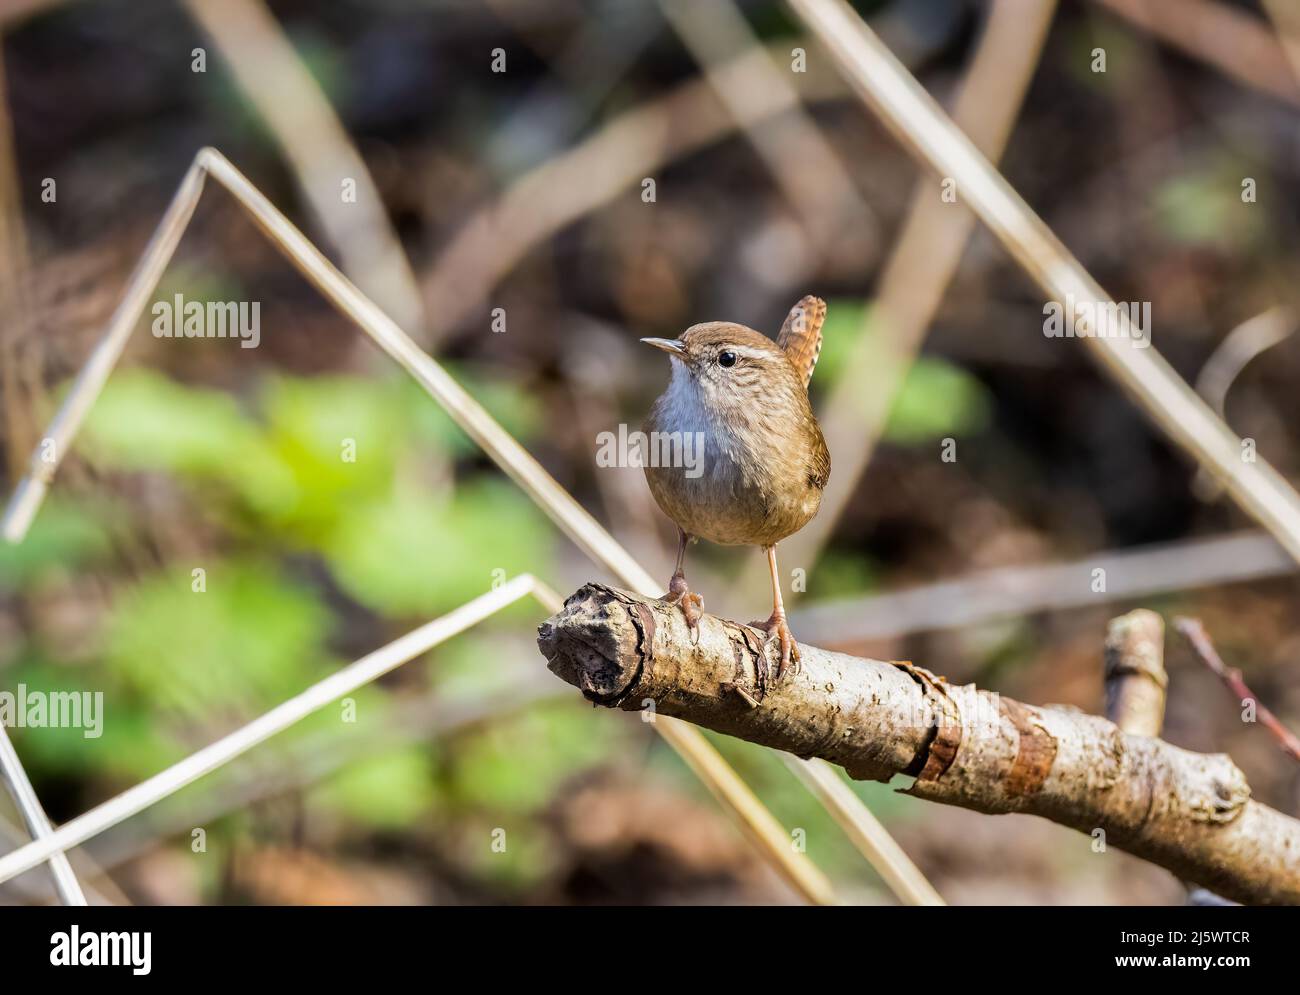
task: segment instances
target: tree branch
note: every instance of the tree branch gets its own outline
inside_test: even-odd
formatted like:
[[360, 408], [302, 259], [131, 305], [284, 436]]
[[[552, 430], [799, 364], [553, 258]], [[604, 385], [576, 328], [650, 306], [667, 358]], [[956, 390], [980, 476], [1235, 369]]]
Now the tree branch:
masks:
[[1016, 812], [1038, 815], [1088, 834], [1103, 830], [1107, 842], [1238, 901], [1269, 904], [1300, 903], [1300, 822], [1251, 800], [1246, 778], [1225, 754], [1197, 755], [1153, 738], [1126, 734], [1108, 720], [1059, 707], [1034, 707], [970, 686], [954, 686], [913, 664], [862, 659], [803, 645], [801, 670], [778, 681], [764, 680], [775, 664], [754, 630], [710, 615], [703, 616], [695, 640], [675, 606], [589, 583], [568, 599], [563, 610], [540, 627], [538, 642], [551, 670], [597, 704], [633, 711], [649, 709], [803, 757], [820, 757], [844, 767], [853, 778], [887, 781], [899, 773], [916, 778], [907, 794], [992, 814]]
[[1105, 644], [1105, 680], [1106, 716], [1123, 731], [1134, 735], [1159, 736], [1163, 725], [1168, 678], [1164, 665], [1164, 621], [1158, 614], [1146, 609], [1138, 609], [1110, 621]]

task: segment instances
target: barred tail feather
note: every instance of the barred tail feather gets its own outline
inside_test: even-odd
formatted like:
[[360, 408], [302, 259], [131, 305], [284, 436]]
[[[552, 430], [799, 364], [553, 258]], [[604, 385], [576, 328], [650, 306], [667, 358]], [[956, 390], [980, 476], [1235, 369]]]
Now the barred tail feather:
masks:
[[794, 306], [786, 317], [777, 339], [777, 344], [785, 351], [790, 362], [802, 376], [804, 387], [808, 386], [820, 354], [822, 343], [822, 327], [826, 314], [826, 302], [814, 295], [806, 295]]

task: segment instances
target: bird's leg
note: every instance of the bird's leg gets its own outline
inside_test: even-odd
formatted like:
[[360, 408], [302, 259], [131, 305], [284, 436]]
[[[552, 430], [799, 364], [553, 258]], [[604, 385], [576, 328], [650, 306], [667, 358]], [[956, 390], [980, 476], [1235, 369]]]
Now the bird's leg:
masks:
[[779, 681], [786, 668], [793, 662], [797, 671], [800, 658], [799, 648], [789, 629], [783, 604], [780, 585], [780, 577], [776, 560], [776, 546], [765, 547], [771, 576], [774, 605], [772, 614], [766, 622], [755, 622], [750, 625], [766, 632], [770, 641], [775, 638], [779, 640], [780, 656], [777, 667], [776, 677]]
[[689, 590], [684, 574], [684, 557], [690, 537], [679, 527], [679, 544], [675, 572], [670, 582], [668, 591], [662, 599], [669, 603], [679, 603], [694, 640], [698, 642], [698, 622], [703, 613], [703, 601], [700, 595]]

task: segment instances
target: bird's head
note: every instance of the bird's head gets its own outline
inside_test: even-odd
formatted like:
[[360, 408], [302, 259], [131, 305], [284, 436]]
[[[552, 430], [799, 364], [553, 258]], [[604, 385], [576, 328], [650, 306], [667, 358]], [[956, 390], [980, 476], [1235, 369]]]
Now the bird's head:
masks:
[[710, 322], [691, 326], [677, 339], [643, 338], [642, 342], [666, 352], [672, 361], [674, 386], [693, 386], [705, 402], [715, 407], [758, 400], [764, 392], [798, 383], [798, 375], [791, 365], [785, 353], [773, 340], [746, 326], [727, 322]]

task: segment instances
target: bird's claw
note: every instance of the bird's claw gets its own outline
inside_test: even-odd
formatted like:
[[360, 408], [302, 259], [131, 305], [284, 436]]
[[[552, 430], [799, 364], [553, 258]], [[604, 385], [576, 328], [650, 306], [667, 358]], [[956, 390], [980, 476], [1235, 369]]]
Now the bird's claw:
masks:
[[699, 621], [703, 614], [703, 600], [701, 595], [689, 590], [683, 574], [678, 572], [671, 579], [668, 591], [661, 600], [668, 603], [676, 603], [680, 607], [691, 634], [692, 643], [698, 646], [699, 634]]
[[680, 606], [691, 634], [692, 643], [698, 646], [699, 636], [699, 621], [703, 614], [703, 600], [700, 594], [692, 592], [686, 592], [680, 600]]
[[750, 626], [766, 633], [764, 644], [764, 650], [774, 639], [779, 641], [780, 654], [777, 664], [775, 677], [778, 682], [789, 667], [793, 668], [793, 672], [798, 673], [801, 660], [800, 650], [789, 628], [784, 615], [774, 615], [764, 622], [752, 622]]

